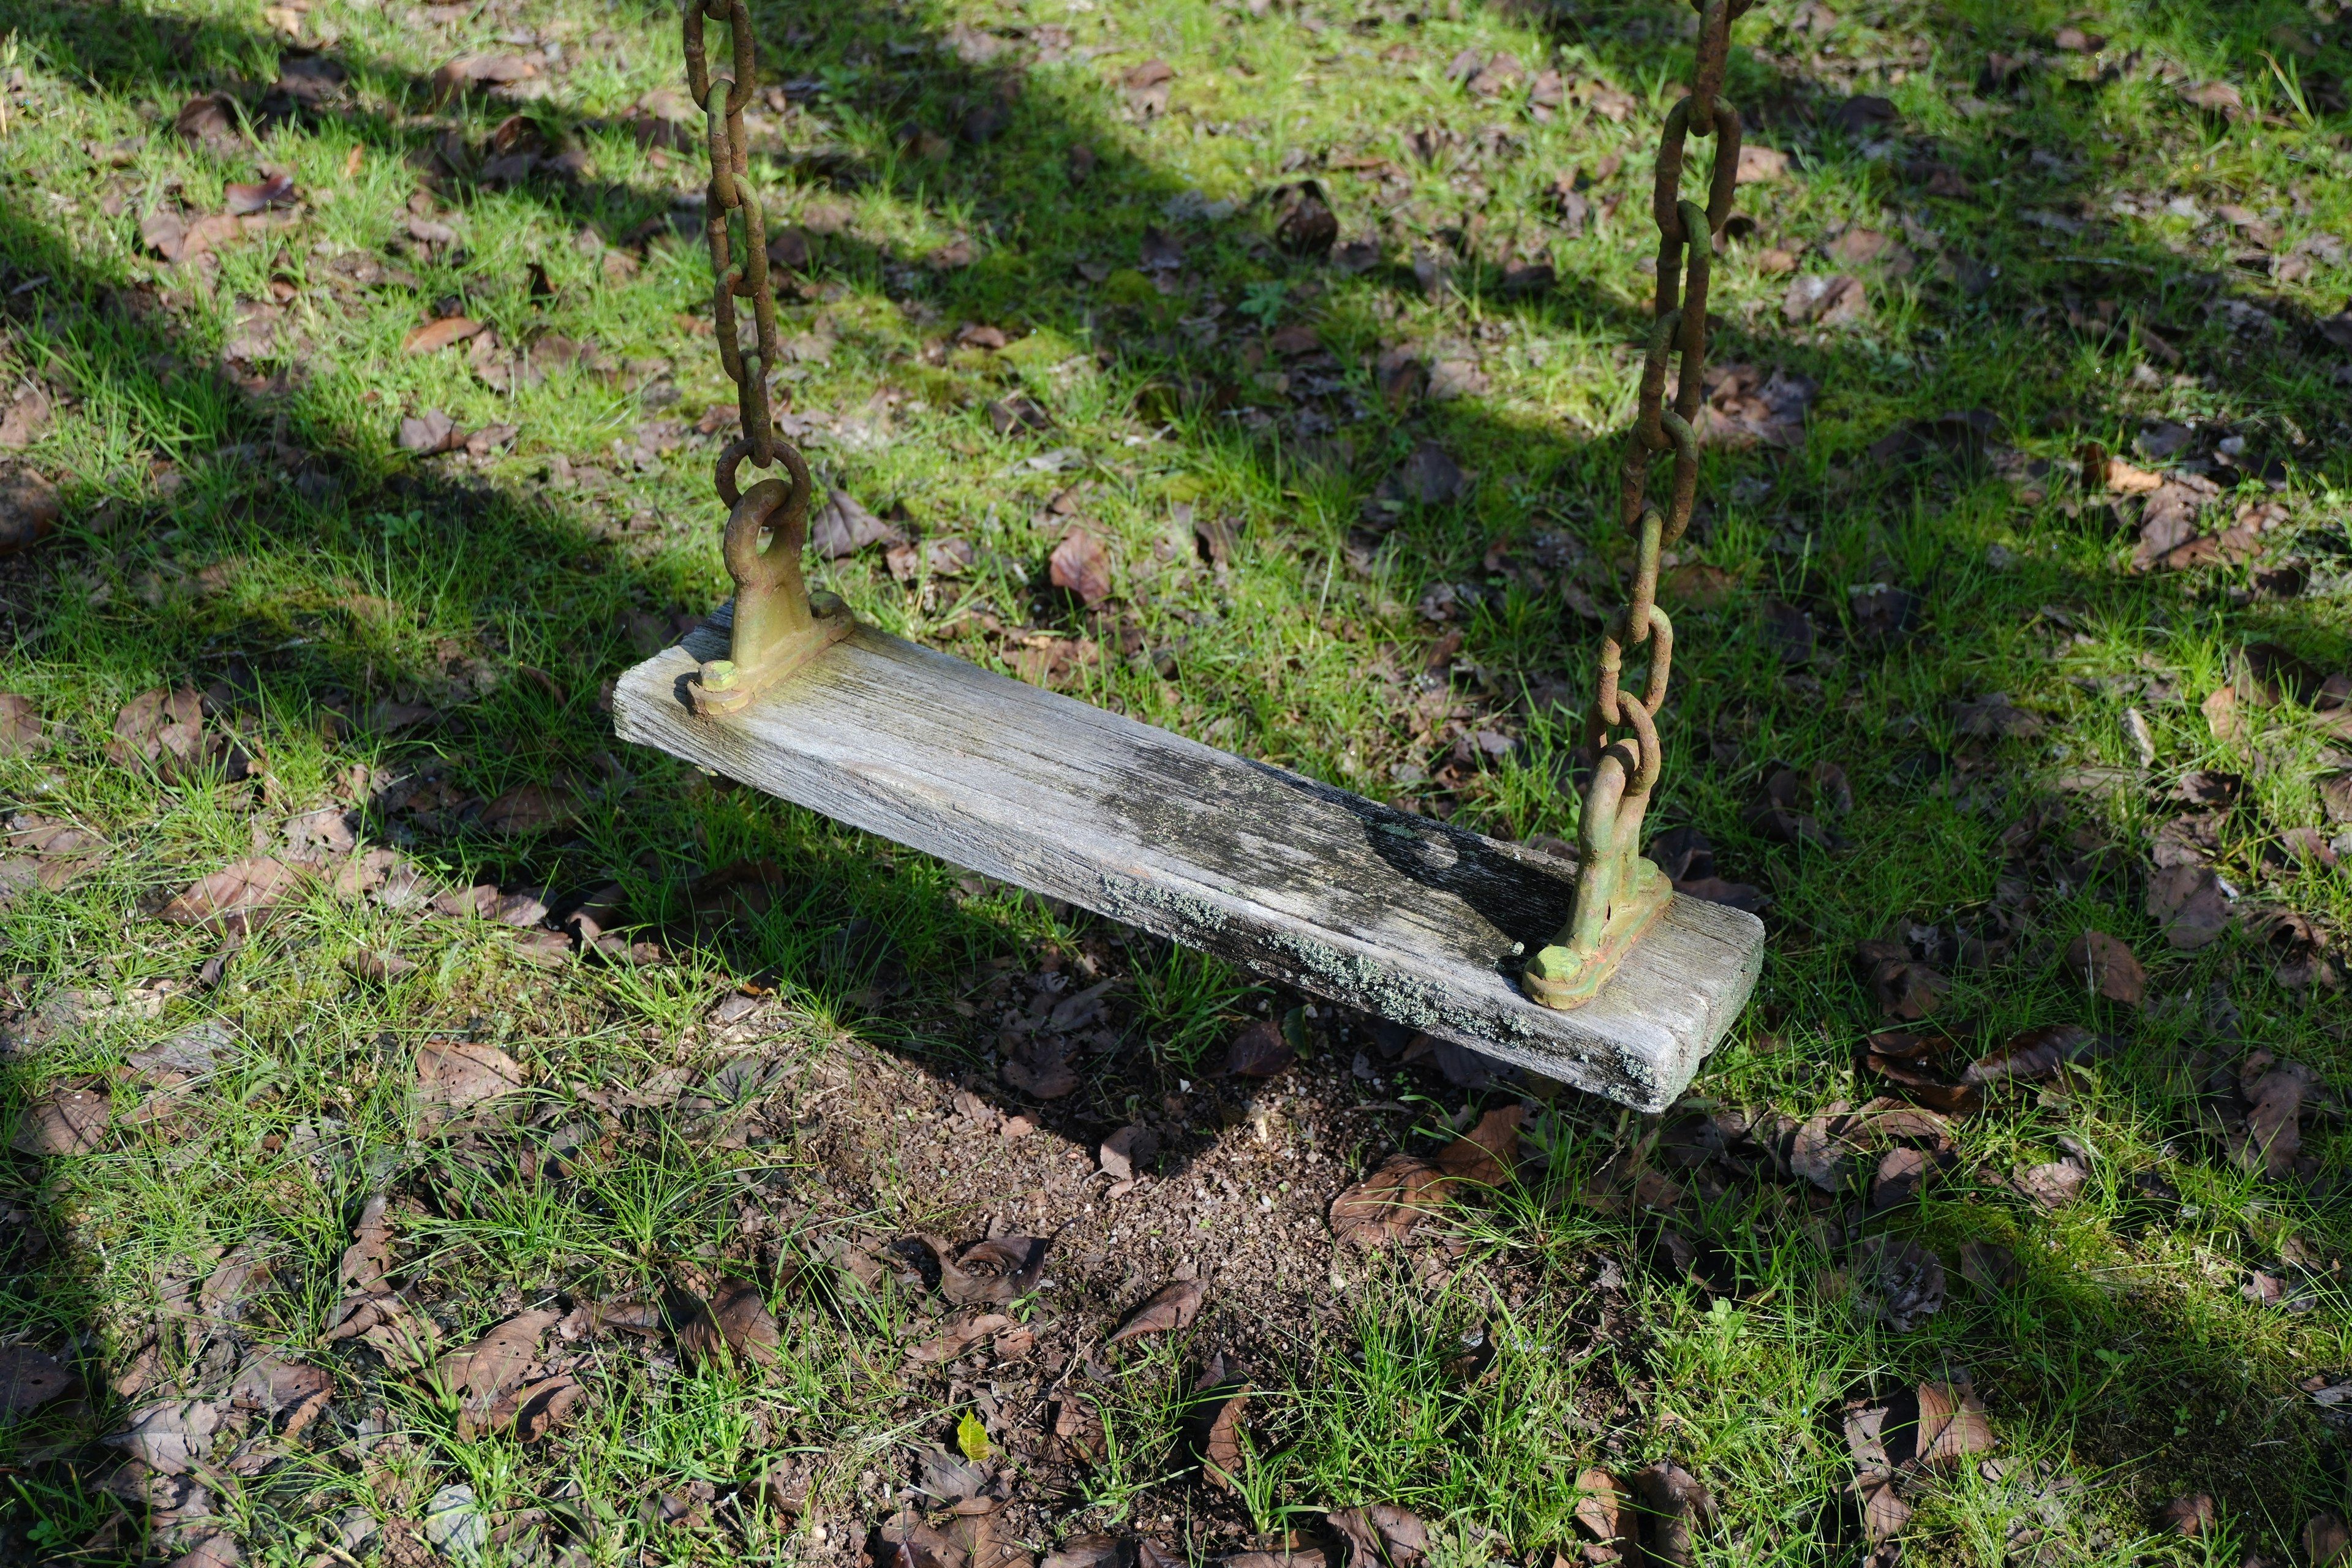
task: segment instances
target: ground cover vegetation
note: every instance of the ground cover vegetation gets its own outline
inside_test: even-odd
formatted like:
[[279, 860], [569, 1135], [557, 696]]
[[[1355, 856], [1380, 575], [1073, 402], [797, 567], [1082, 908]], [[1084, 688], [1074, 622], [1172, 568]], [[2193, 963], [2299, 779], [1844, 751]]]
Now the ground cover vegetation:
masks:
[[[2346, 931], [2352, 927], [2352, 25], [2335, 4], [1763, 4], [1737, 25], [1729, 92], [1750, 130], [1715, 295], [1701, 516], [1665, 574], [1681, 637], [1654, 854], [1688, 891], [1759, 910], [1772, 940], [1759, 995], [1681, 1106], [1645, 1121], [615, 744], [609, 682], [723, 596], [709, 463], [732, 432], [699, 235], [703, 145], [669, 11], [629, 3], [24, 5], [0, 5], [0, 594], [6, 1162], [0, 1182], [0, 1556], [20, 1563], [850, 1563], [914, 1568], [1638, 1563], [2325, 1563], [2346, 1549]], [[1572, 837], [1594, 634], [1627, 564], [1608, 498], [1648, 322], [1647, 157], [1689, 58], [1692, 14], [1666, 5], [758, 4], [768, 80], [751, 118], [789, 351], [775, 386], [822, 484], [815, 574], [874, 624], [1215, 743], [1512, 838]]]

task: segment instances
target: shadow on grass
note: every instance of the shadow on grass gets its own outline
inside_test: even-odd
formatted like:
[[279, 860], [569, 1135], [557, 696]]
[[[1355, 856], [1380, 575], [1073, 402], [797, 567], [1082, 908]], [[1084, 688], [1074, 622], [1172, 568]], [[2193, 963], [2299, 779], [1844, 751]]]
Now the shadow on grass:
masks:
[[[636, 910], [686, 922], [680, 871], [772, 853], [780, 834], [788, 896], [710, 956], [712, 968], [790, 980], [838, 999], [868, 987], [885, 965], [970, 967], [1030, 917], [957, 900], [952, 873], [761, 804], [688, 798], [659, 763], [606, 758], [593, 693], [630, 656], [616, 623], [687, 599], [707, 581], [600, 540], [567, 506], [425, 466], [383, 462], [381, 441], [303, 390], [215, 364], [125, 277], [89, 268], [31, 213], [0, 218], [24, 331], [72, 354], [79, 376], [152, 418], [128, 440], [179, 455], [183, 489], [168, 497], [85, 476], [62, 533], [25, 576], [19, 633], [94, 692], [215, 679], [280, 727], [368, 725], [377, 707], [449, 681], [432, 638], [373, 629], [354, 599], [405, 586], [432, 598], [431, 620], [509, 676], [460, 709], [429, 746], [379, 741], [384, 760], [455, 769], [482, 792], [571, 772], [588, 803], [576, 834], [526, 843], [470, 832], [415, 846], [466, 876], [579, 894], [614, 878]], [[1252, 222], [1171, 218], [1189, 183], [1137, 157], [1111, 152], [1084, 186], [1066, 180], [1070, 149], [1119, 139], [1094, 100], [1026, 85], [992, 136], [940, 168], [901, 154], [902, 129], [952, 134], [1021, 79], [1014, 68], [957, 64], [942, 22], [856, 10], [829, 14], [783, 76], [827, 66], [846, 85], [822, 100], [857, 139], [791, 165], [803, 192], [870, 184], [983, 232], [975, 262], [950, 271], [854, 234], [820, 239], [814, 278], [919, 302], [944, 327], [969, 319], [1047, 329], [1106, 352], [1122, 388], [1175, 387], [1180, 438], [1232, 448], [1275, 489], [1337, 504], [1316, 550], [1343, 550], [1353, 500], [1425, 436], [1526, 488], [1489, 487], [1475, 504], [1406, 509], [1384, 545], [1397, 581], [1461, 571], [1527, 521], [1524, 496], [1600, 495], [1616, 447], [1465, 402], [1393, 412], [1363, 363], [1418, 282], [1393, 259], [1350, 286], [1274, 251]], [[1973, 628], [1990, 486], [1932, 468], [1915, 521], [1892, 528], [1873, 513], [1904, 488], [1848, 466], [1895, 416], [1939, 413], [1878, 350], [1831, 336], [1780, 332], [1769, 310], [1727, 322], [1717, 357], [1781, 365], [1822, 383], [1844, 426], [1800, 458], [1710, 455], [1706, 493], [1761, 479], [1764, 496], [1736, 526], [1817, 539], [1767, 572], [1782, 600], [1810, 609], [1838, 663], [1911, 666], [1900, 678], [1937, 700], [1953, 695], [1938, 653]], [[1983, 1385], [2084, 1432], [2095, 1452], [2116, 1459], [2179, 1406], [2223, 1435], [2197, 1479], [2249, 1508], [2323, 1494], [2331, 1471], [2308, 1422], [2257, 1398], [2193, 1302], [2137, 1300], [2086, 1284], [2072, 1258], [2020, 1247], [2027, 1275], [2012, 1300], [1945, 1319], [1898, 1360], [1999, 1359]], [[2022, 203], [2079, 200], [2098, 153], [2087, 112], [2058, 162], [1984, 201], [1919, 198], [1976, 268], [2000, 268], [1981, 294], [1930, 284], [1907, 317], [1947, 365], [1935, 387], [2000, 407], [2020, 437], [2128, 437], [2121, 411], [2081, 408], [2064, 371], [2034, 380], [2021, 357], [2053, 342], [2094, 358], [2131, 352], [2126, 321], [2188, 336], [2196, 310], [2245, 292], [2140, 235], [2025, 224]], [[514, 203], [619, 240], [670, 223], [666, 194], [535, 173], [503, 189], [481, 184], [483, 114], [417, 115], [434, 87], [373, 61], [347, 60], [354, 78], [405, 101], [412, 112], [345, 122], [373, 151], [413, 162], [455, 200]], [[1738, 826], [1739, 801], [1770, 757], [1731, 740], [1757, 689], [1778, 689], [1787, 662], [1762, 628], [1732, 613], [1696, 619], [1714, 643], [1689, 661], [1674, 752], [1698, 818], [1730, 856], [1759, 865], [1785, 854]], [[0, 10], [25, 45], [70, 58], [102, 91], [172, 97], [219, 86], [213, 61], [262, 58], [278, 46], [247, 28], [115, 8]], [[1461, 214], [1421, 213], [1390, 232], [1392, 258], [1411, 228], [1450, 266], [1463, 321], [1531, 316], [1634, 340], [1643, 326], [1636, 298], [1597, 259], [1539, 297], [1500, 300], [1504, 264]], [[2212, 392], [2265, 399], [2315, 431], [2336, 415], [2307, 319], [2276, 304], [2215, 345]], [[1271, 395], [1190, 321], [1232, 320], [1247, 283], [1284, 282], [1336, 353], [1307, 395]], [[1465, 658], [1523, 674], [1579, 671], [1586, 629], [1518, 584], [1473, 616]], [[223, 603], [93, 604], [90, 574], [133, 581], [166, 531], [257, 584]], [[11, 1331], [86, 1345], [98, 1322], [80, 1264], [55, 1257], [5, 1282]], [[1830, 647], [1852, 624], [1844, 588], [1887, 565], [1930, 605], [1908, 647]], [[1829, 95], [1750, 66], [1766, 138], [1841, 160], [1851, 139], [1821, 124]], [[1785, 942], [1832, 953], [1896, 910], [1935, 907], [1935, 867], [1902, 872], [1904, 897], [1813, 905]], [[2159, 589], [2048, 564], [2035, 581], [2052, 598], [2131, 620]], [[2182, 1379], [2179, 1395], [2106, 1384], [2083, 1396], [2091, 1353], [2116, 1337]], [[2023, 1239], [2005, 1206], [1958, 1200], [1930, 1205], [1926, 1232], [1938, 1242]], [[2332, 656], [2342, 636], [2294, 603], [2247, 605], [2235, 626]], [[1795, 1216], [1756, 1209], [1711, 1216], [1706, 1238], [1750, 1251], [1785, 1242]], [[1647, 71], [1664, 57], [1650, 39], [1589, 25], [1580, 36], [1606, 68]], [[1990, 133], [1943, 151], [1981, 190], [2022, 151]], [[1108, 1089], [1052, 1113], [1085, 1146], [1119, 1115]], [[2128, 877], [2058, 901], [2068, 918], [2137, 906]], [[1185, 257], [1158, 285], [1139, 267], [1147, 231], [1174, 227]], [[1078, 270], [1082, 262], [1140, 276], [1144, 287], [1104, 306]], [[2284, 1429], [2296, 1437], [2259, 1477], [2230, 1463]], [[2148, 1090], [2127, 1113], [2177, 1132], [2180, 1103]], [[421, 297], [479, 287], [462, 266], [432, 263]], [[970, 1068], [922, 1026], [907, 1026], [898, 1047]], [[1344, 438], [1356, 449], [1306, 474], [1284, 457]], [[860, 963], [835, 936], [861, 920], [882, 931]], [[921, 48], [902, 67], [876, 67], [874, 51], [912, 34]], [[544, 102], [528, 109], [560, 142], [582, 123]], [[319, 560], [348, 577], [368, 557], [383, 560], [383, 581], [320, 581]], [[2247, 5], [2213, 25], [2249, 32], [2268, 11]], [[1041, 596], [1045, 619], [1066, 632], [1088, 624]], [[1605, 559], [1615, 541], [1595, 507], [1590, 543]], [[2055, 966], [2042, 963], [2032, 1005], [2050, 1005]], [[17, 1190], [42, 1191], [39, 1160], [25, 1158]], [[2026, 79], [2021, 92], [2065, 98], [2077, 89]], [[1166, 1069], [1139, 1049], [1127, 1059], [1139, 1079]], [[39, 1064], [18, 1061], [16, 1094], [28, 1098]], [[110, 716], [84, 706], [85, 750]], [[1628, 175], [1627, 221], [1640, 214], [1639, 179]], [[110, 919], [59, 901], [64, 919]]]

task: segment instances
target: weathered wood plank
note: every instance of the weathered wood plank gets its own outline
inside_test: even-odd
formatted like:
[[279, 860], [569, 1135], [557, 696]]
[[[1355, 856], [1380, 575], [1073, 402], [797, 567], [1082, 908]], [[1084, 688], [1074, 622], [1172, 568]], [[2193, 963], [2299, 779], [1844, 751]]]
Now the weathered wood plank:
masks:
[[697, 718], [683, 700], [683, 681], [699, 660], [725, 654], [724, 612], [685, 641], [625, 673], [614, 694], [617, 733], [883, 837], [1221, 955], [1267, 977], [1378, 1014], [1645, 1110], [1671, 1104], [1744, 1005], [1760, 970], [1764, 930], [1750, 914], [1680, 896], [1599, 998], [1570, 1013], [1537, 1007], [1516, 986], [1519, 960], [1559, 929], [1572, 901], [1573, 863], [1406, 813], [1039, 689], [864, 626], [741, 714]]

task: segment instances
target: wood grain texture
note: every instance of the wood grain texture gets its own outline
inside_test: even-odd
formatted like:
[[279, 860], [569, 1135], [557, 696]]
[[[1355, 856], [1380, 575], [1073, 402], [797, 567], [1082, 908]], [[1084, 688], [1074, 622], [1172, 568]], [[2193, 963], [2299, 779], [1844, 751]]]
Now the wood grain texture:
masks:
[[1598, 998], [1576, 1011], [1556, 1012], [1528, 1002], [1515, 982], [1520, 960], [1559, 929], [1573, 899], [1573, 862], [1395, 810], [1271, 765], [1256, 763], [863, 626], [740, 714], [703, 720], [685, 704], [683, 683], [698, 661], [726, 653], [724, 611], [684, 641], [626, 672], [614, 694], [616, 733], [895, 841], [1218, 954], [1263, 975], [1379, 1015], [1648, 1111], [1675, 1100], [1744, 1005], [1761, 969], [1763, 927], [1748, 913], [1680, 896]]

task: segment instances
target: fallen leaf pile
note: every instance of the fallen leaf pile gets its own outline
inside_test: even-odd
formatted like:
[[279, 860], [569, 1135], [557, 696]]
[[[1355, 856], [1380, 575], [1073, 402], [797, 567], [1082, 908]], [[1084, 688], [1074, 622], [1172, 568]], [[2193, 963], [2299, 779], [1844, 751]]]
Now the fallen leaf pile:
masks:
[[1943, 1112], [1959, 1114], [1980, 1110], [1988, 1093], [2014, 1086], [2052, 1081], [2072, 1064], [2094, 1059], [2113, 1048], [2116, 1041], [2074, 1026], [2054, 1026], [2022, 1032], [1977, 1055], [1960, 1037], [1940, 1029], [1881, 1031], [1867, 1037], [1862, 1064], [1866, 1070], [1889, 1081], [1903, 1097]]
[[4, 849], [0, 849], [0, 906], [30, 887], [57, 892], [73, 885], [103, 865], [105, 840], [95, 831], [70, 821], [25, 810], [7, 818]]
[[[1769, 372], [1749, 364], [1718, 362], [1706, 365], [1702, 381], [1706, 398], [1697, 426], [1702, 443], [1738, 450], [1760, 447], [1797, 451], [1804, 446], [1806, 416], [1819, 387], [1811, 380], [1777, 367]], [[1768, 150], [1742, 146], [1743, 171], [1749, 153]]]
[[2342, 1100], [2308, 1065], [2282, 1059], [2267, 1049], [2256, 1048], [2233, 1060], [2218, 1052], [2193, 1053], [2181, 1065], [2200, 1090], [2199, 1121], [2242, 1169], [2278, 1180], [2299, 1175], [2307, 1181], [2318, 1173], [2318, 1163], [2303, 1150], [2306, 1124], [2340, 1124], [2345, 1114]]
[[1922, 1383], [1882, 1402], [1861, 1397], [1847, 1402], [1843, 1414], [1844, 1436], [1855, 1470], [1853, 1484], [1868, 1542], [1877, 1548], [1901, 1534], [1914, 1511], [1904, 1495], [1937, 1473], [1948, 1473], [1972, 1457], [1996, 1447], [1988, 1415], [1965, 1372], [1957, 1372], [1945, 1381]]
[[1950, 990], [1951, 983], [1944, 973], [1918, 958], [1908, 942], [1882, 939], [1857, 943], [1853, 958], [1853, 968], [1885, 1017], [1905, 1022], [1917, 1022], [1938, 1009]]
[[[1115, 980], [1105, 980], [1076, 989], [1072, 975], [1057, 968], [1018, 979], [1004, 975], [990, 989], [1001, 1010], [996, 1014], [998, 1048], [1003, 1054], [1002, 1078], [1012, 1086], [1042, 1100], [1058, 1100], [1073, 1092], [1080, 1084], [1081, 1049], [1102, 1053], [1114, 1049], [1118, 1039], [1105, 1021]], [[1016, 985], [1026, 994], [1026, 1002], [1012, 994]]]
[[1698, 1540], [1719, 1528], [1718, 1510], [1710, 1489], [1672, 1459], [1663, 1459], [1623, 1477], [1598, 1468], [1582, 1470], [1577, 1480], [1576, 1530], [1584, 1542], [1582, 1555], [1588, 1563], [1655, 1563], [1666, 1568], [1688, 1568], [1698, 1561]]

